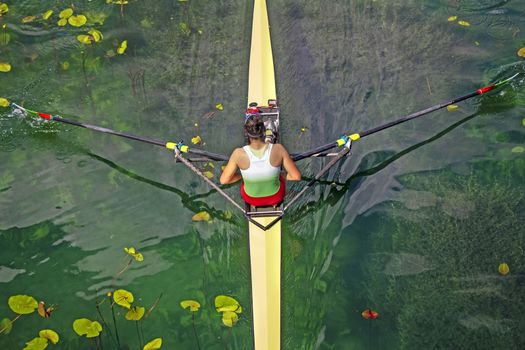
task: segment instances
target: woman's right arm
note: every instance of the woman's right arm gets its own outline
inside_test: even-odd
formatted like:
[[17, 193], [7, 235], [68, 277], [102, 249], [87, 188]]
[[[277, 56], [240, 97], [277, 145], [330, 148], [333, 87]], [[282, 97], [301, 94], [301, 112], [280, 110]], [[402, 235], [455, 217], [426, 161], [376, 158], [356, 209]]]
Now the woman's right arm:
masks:
[[228, 184], [233, 183], [240, 180], [243, 177], [237, 171], [238, 168], [237, 163], [238, 156], [239, 152], [239, 149], [235, 149], [232, 153], [229, 160], [222, 173], [220, 179], [220, 183], [223, 184]]

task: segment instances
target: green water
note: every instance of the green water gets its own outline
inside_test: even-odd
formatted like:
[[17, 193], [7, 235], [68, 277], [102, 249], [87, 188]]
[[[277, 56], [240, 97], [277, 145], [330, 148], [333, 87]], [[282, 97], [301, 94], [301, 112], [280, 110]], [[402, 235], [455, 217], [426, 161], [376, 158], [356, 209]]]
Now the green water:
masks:
[[[389, 1], [268, 1], [285, 144], [293, 153], [332, 141], [346, 130], [358, 132], [470, 91], [518, 72], [523, 74], [501, 90], [461, 104], [456, 112], [443, 111], [358, 141], [347, 160], [295, 206], [283, 222], [282, 349], [516, 349], [525, 346], [524, 230], [523, 225], [525, 182], [524, 135], [525, 97], [522, 89], [525, 67], [517, 52], [524, 45], [525, 3], [518, 1], [491, 0]], [[195, 315], [195, 327], [201, 349], [252, 349], [252, 336], [247, 225], [235, 209], [174, 160], [167, 150], [67, 126], [33, 120], [10, 108], [0, 108], [0, 318], [15, 318], [6, 301], [10, 295], [28, 294], [58, 309], [46, 320], [33, 313], [18, 319], [9, 335], [0, 335], [1, 349], [20, 349], [42, 329], [52, 328], [62, 336], [57, 349], [92, 349], [96, 344], [73, 333], [72, 322], [81, 317], [102, 321], [95, 307], [111, 289], [124, 288], [134, 293], [137, 304], [149, 309], [162, 294], [158, 305], [141, 325], [145, 341], [162, 336], [164, 349], [197, 349], [191, 314], [178, 305], [184, 299], [196, 299], [203, 305]], [[75, 12], [105, 20], [78, 28], [57, 26], [58, 14], [72, 2], [8, 1], [9, 12], [0, 18], [0, 61], [12, 64], [10, 73], [0, 72], [0, 96], [33, 109], [166, 141], [201, 136], [206, 150], [226, 154], [244, 141], [239, 122], [245, 109], [252, 5], [249, 1], [132, 1], [123, 7], [94, 1], [74, 1]], [[223, 294], [236, 298], [244, 308], [238, 323], [229, 331], [214, 308], [214, 297]], [[134, 322], [124, 320], [125, 309], [115, 308], [122, 349], [141, 349]], [[108, 299], [99, 307], [107, 325], [101, 335], [103, 349], [116, 349]], [[104, 40], [86, 48], [75, 39], [93, 27], [103, 32]], [[122, 248], [134, 246], [146, 257], [119, 274], [129, 260]], [[303, 175], [310, 176], [325, 163], [321, 159], [300, 162]], [[23, 23], [22, 18], [49, 10], [55, 10], [50, 19]], [[191, 217], [202, 210], [212, 214], [212, 223], [192, 222]], [[364, 320], [360, 313], [368, 307], [380, 313], [376, 320]], [[129, 41], [125, 55], [111, 55], [124, 39]], [[509, 275], [500, 277], [497, 266], [505, 261], [510, 267]], [[226, 189], [237, 197], [237, 186]]]

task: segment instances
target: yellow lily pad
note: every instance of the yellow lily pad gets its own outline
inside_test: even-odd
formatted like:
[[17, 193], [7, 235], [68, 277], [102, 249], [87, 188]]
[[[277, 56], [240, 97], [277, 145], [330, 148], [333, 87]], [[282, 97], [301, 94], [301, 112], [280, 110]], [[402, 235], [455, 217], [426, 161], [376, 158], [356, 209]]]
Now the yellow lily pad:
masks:
[[52, 343], [54, 344], [58, 343], [59, 339], [59, 335], [53, 330], [49, 329], [44, 329], [39, 332], [39, 337], [44, 338], [48, 340]]
[[69, 8], [62, 10], [59, 14], [59, 18], [63, 19], [67, 19], [73, 15], [73, 9]]
[[447, 21], [452, 22], [452, 21], [456, 21], [458, 17], [456, 16], [452, 16], [448, 17]]
[[201, 141], [202, 140], [200, 136], [194, 136], [196, 137], [192, 137], [191, 142], [194, 144], [199, 144]]
[[135, 259], [135, 260], [140, 262], [144, 260], [144, 258], [142, 254], [140, 252], [136, 251], [134, 247], [129, 247], [131, 248], [124, 248], [124, 249], [126, 252], [127, 253]]
[[238, 317], [237, 313], [230, 311], [228, 311], [223, 313], [222, 320], [223, 324], [227, 326], [228, 327], [232, 327], [237, 323], [239, 318]]
[[22, 19], [22, 23], [29, 23], [33, 22], [36, 18], [36, 16], [27, 16], [23, 18]]
[[89, 33], [93, 38], [95, 42], [98, 42], [102, 40], [103, 39], [103, 35], [100, 31], [95, 29], [92, 29], [88, 31], [88, 35]]
[[447, 106], [447, 110], [450, 112], [455, 111], [460, 108], [458, 107], [460, 106], [453, 104]]
[[98, 336], [102, 330], [101, 324], [97, 321], [92, 321], [86, 318], [82, 318], [80, 319], [76, 319], [73, 324], [73, 328], [76, 333], [80, 336], [86, 335], [87, 338], [92, 338]]
[[126, 40], [122, 41], [122, 42], [117, 50], [117, 53], [121, 55], [124, 54], [127, 48], [127, 40]]
[[70, 16], [68, 19], [68, 23], [73, 26], [76, 27], [80, 27], [87, 23], [87, 17], [83, 15], [77, 15], [75, 16]]
[[48, 10], [42, 14], [42, 18], [45, 20], [48, 20], [51, 16], [53, 14], [53, 10]]
[[34, 312], [38, 307], [38, 303], [32, 296], [22, 295], [15, 295], [8, 298], [8, 304], [12, 311], [18, 314], [30, 314]]
[[0, 107], [9, 107], [10, 103], [6, 98], [4, 98], [0, 97]]
[[162, 344], [162, 338], [156, 338], [146, 344], [145, 345], [143, 348], [143, 350], [157, 350], [161, 348]]
[[211, 218], [210, 214], [205, 211], [202, 211], [196, 214], [192, 217], [192, 221], [205, 221], [209, 222], [211, 219]]
[[113, 294], [113, 298], [116, 304], [117, 304], [128, 309], [130, 309], [132, 304], [134, 300], [134, 297], [132, 293], [123, 289], [117, 289]]
[[77, 36], [77, 40], [81, 43], [86, 44], [91, 44], [92, 42], [92, 36], [83, 34]]
[[525, 152], [525, 148], [521, 146], [516, 146], [512, 148], [511, 152], [514, 153], [523, 153]]
[[43, 350], [47, 348], [48, 344], [48, 340], [44, 338], [39, 337], [35, 337], [37, 338], [34, 338], [30, 341], [26, 343], [26, 346], [22, 349], [25, 350]]
[[525, 126], [525, 118], [523, 118], [522, 121], [522, 126]]
[[126, 312], [125, 318], [128, 320], [138, 321], [139, 320], [143, 317], [145, 312], [145, 309], [146, 308], [137, 306], [138, 307], [131, 307], [127, 313]]
[[520, 48], [517, 52], [517, 55], [520, 57], [525, 57], [525, 47]]
[[215, 106], [216, 109], [222, 111], [224, 108], [222, 104], [223, 103], [217, 103]]
[[214, 177], [214, 175], [211, 171], [207, 170], [208, 171], [204, 171], [203, 174], [205, 176], [210, 179]]
[[466, 21], [461, 20], [459, 21], [458, 22], [459, 25], [467, 27], [470, 26], [470, 23]]
[[13, 326], [11, 320], [7, 318], [5, 318], [0, 321], [0, 331], [5, 335], [9, 334], [11, 331]]
[[59, 26], [65, 26], [68, 22], [66, 21], [68, 20], [63, 18], [61, 19], [57, 22], [58, 27]]
[[102, 12], [95, 12], [91, 11], [90, 13], [89, 11], [85, 13], [86, 16], [89, 24], [98, 24], [103, 25], [108, 16], [106, 13]]
[[0, 3], [0, 17], [8, 13], [9, 9], [7, 4], [3, 3]]
[[194, 300], [184, 300], [180, 302], [181, 307], [184, 309], [190, 308], [188, 309], [192, 312], [197, 312], [201, 306], [200, 303]]
[[510, 271], [509, 267], [507, 263], [501, 263], [498, 268], [498, 272], [503, 276], [506, 276]]
[[239, 303], [238, 301], [231, 297], [223, 295], [220, 295], [215, 298], [215, 307], [218, 313], [219, 312], [231, 312], [240, 313], [242, 312], [242, 308]]
[[0, 63], [0, 72], [7, 72], [11, 71], [11, 65], [9, 63], [1, 62]]
[[67, 61], [65, 61], [60, 64], [62, 69], [64, 70], [68, 70], [70, 67], [70, 63]]

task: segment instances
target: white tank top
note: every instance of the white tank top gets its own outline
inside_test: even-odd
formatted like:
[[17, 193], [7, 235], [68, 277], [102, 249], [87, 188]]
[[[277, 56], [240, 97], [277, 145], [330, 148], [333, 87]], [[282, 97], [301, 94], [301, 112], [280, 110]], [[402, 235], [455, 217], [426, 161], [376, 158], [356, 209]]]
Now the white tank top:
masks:
[[249, 158], [250, 164], [248, 168], [244, 170], [240, 169], [244, 184], [244, 191], [251, 197], [265, 197], [273, 195], [278, 192], [280, 186], [279, 177], [281, 169], [270, 164], [270, 156], [273, 144], [268, 144], [268, 145], [261, 158], [255, 156], [250, 146], [244, 146], [243, 149], [247, 154]]

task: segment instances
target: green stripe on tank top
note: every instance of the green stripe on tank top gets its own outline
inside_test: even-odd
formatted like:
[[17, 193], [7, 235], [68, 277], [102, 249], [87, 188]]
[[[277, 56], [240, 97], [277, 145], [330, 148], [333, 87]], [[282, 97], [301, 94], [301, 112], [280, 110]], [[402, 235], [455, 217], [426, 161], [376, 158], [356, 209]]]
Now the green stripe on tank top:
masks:
[[251, 197], [265, 197], [273, 195], [277, 193], [280, 187], [279, 177], [278, 175], [275, 177], [265, 179], [249, 180], [244, 179], [244, 190], [247, 195]]

